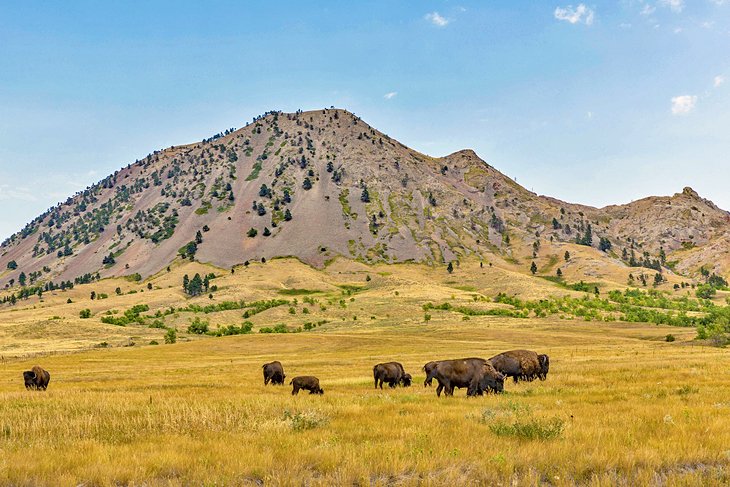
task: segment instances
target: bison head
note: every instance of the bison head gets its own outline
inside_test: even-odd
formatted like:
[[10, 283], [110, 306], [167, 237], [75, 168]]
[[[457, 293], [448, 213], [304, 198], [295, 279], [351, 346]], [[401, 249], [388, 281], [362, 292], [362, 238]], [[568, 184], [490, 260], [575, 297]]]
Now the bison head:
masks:
[[36, 385], [36, 376], [35, 372], [31, 371], [25, 371], [24, 370], [23, 375], [25, 386], [27, 388], [35, 387]]
[[406, 373], [402, 376], [401, 381], [401, 385], [404, 387], [410, 387], [412, 382], [412, 377], [410, 374]]
[[505, 376], [496, 370], [488, 364], [486, 364], [482, 371], [482, 374], [478, 381], [478, 388], [480, 392], [492, 392], [499, 393], [503, 392]]
[[317, 394], [323, 395], [324, 394], [324, 390], [322, 388], [318, 388], [315, 392]]

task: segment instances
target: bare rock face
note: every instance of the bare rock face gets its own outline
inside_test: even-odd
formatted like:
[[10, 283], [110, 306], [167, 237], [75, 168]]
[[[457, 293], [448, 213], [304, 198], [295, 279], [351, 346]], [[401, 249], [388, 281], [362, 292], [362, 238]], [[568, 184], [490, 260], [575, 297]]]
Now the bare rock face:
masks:
[[470, 149], [436, 159], [408, 148], [344, 110], [326, 109], [293, 113], [269, 112], [238, 130], [231, 129], [203, 141], [158, 151], [125, 167], [42, 214], [0, 245], [0, 286], [18, 282], [22, 272], [28, 280], [57, 282], [87, 277], [155, 273], [177, 258], [190, 258], [226, 267], [252, 260], [291, 255], [317, 267], [338, 256], [378, 262], [420, 261], [439, 264], [469, 255], [494, 255], [507, 259], [534, 246], [536, 241], [575, 242], [585, 236], [589, 226], [594, 248], [602, 238], [610, 242], [613, 254], [604, 257], [621, 266], [632, 257], [658, 259], [661, 252], [676, 271], [694, 274], [704, 265], [721, 273], [729, 268], [730, 215], [688, 188], [671, 197], [649, 197], [630, 204], [599, 209], [564, 202], [530, 192], [486, 163]]

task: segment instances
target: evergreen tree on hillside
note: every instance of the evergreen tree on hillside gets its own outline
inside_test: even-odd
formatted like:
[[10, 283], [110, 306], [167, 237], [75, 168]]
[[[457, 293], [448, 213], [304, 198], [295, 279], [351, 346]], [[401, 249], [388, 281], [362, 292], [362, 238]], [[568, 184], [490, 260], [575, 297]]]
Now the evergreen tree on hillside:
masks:
[[530, 270], [533, 275], [536, 274], [536, 273], [538, 269], [536, 263], [533, 261], [531, 265]]

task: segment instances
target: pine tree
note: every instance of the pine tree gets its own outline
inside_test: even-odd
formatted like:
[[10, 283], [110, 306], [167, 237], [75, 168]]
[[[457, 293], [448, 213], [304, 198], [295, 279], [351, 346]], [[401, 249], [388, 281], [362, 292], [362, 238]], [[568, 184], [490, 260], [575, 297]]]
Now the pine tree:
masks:
[[369, 203], [370, 202], [370, 198], [369, 193], [367, 187], [364, 187], [362, 192], [361, 195], [361, 201], [365, 203]]
[[533, 275], [536, 274], [536, 273], [538, 269], [536, 263], [533, 261], [531, 265], [530, 270]]
[[293, 218], [292, 217], [290, 210], [288, 208], [285, 210], [284, 217], [285, 221], [289, 221]]
[[450, 274], [454, 271], [452, 262], [449, 262], [447, 268], [448, 273]]
[[558, 278], [562, 278], [563, 274], [561, 269], [559, 268], [558, 267], [556, 274]]
[[202, 234], [200, 230], [199, 229], [196, 233], [195, 239], [195, 243], [199, 245], [200, 244], [202, 244], [203, 240]]
[[566, 251], [564, 255], [564, 259], [566, 262], [569, 261], [570, 257], [570, 255], [569, 251], [566, 250]]

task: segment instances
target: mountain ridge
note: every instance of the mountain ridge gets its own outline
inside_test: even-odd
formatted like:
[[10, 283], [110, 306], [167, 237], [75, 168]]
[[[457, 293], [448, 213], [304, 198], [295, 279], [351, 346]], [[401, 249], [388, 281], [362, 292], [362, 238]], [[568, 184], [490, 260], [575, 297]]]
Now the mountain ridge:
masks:
[[553, 259], [560, 248], [575, 245], [588, 232], [593, 237], [592, 248], [607, 247], [594, 258], [622, 262], [630, 269], [630, 251], [649, 262], [661, 260], [657, 270], [694, 276], [703, 266], [721, 274], [729, 269], [730, 214], [688, 188], [671, 196], [651, 196], [626, 204], [596, 208], [530, 192], [480, 158], [473, 149], [463, 149], [442, 157], [432, 157], [412, 149], [372, 127], [348, 111], [334, 108], [291, 113], [268, 112], [239, 129], [230, 129], [202, 141], [158, 150], [118, 171], [46, 211], [0, 245], [0, 286], [18, 282], [21, 272], [34, 275], [32, 281], [69, 280], [91, 273], [102, 277], [136, 274], [148, 277], [178, 258], [190, 258], [226, 267], [279, 256], [293, 256], [319, 268], [338, 256], [380, 262], [420, 261], [439, 265], [471, 256], [524, 266], [530, 260]]

